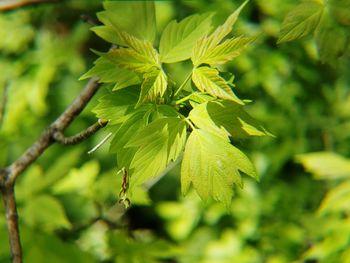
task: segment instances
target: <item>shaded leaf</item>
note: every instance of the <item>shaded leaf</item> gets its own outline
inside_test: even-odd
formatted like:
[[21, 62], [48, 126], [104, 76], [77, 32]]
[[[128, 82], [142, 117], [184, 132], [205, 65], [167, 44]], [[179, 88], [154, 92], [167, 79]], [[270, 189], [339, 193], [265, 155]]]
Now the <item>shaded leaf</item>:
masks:
[[290, 12], [287, 15], [283, 22], [278, 42], [279, 43], [285, 42], [293, 40], [298, 39], [311, 33], [315, 30], [322, 16], [324, 9], [324, 5], [323, 7], [322, 1], [314, 0], [310, 0], [312, 1], [307, 1], [303, 2], [296, 7]]
[[32, 226], [36, 226], [40, 225], [40, 227], [48, 231], [52, 231], [56, 229], [65, 228], [69, 228], [71, 225], [66, 216], [65, 212], [61, 203], [55, 198], [51, 196], [47, 195], [41, 195], [30, 198], [30, 202], [26, 202], [25, 206], [21, 209], [20, 213], [27, 224]]
[[242, 187], [243, 183], [239, 171], [241, 171], [257, 179], [257, 175], [253, 166], [249, 159], [239, 150], [228, 142], [229, 140], [209, 132], [199, 129], [195, 129], [190, 135], [187, 142], [181, 168], [181, 183], [182, 193], [186, 195], [191, 183], [201, 198], [206, 201], [210, 196], [215, 200], [222, 202], [229, 206], [233, 193], [233, 186], [236, 185]]
[[188, 59], [190, 58], [192, 49], [197, 39], [210, 31], [211, 27], [212, 14], [208, 14], [196, 15], [198, 14], [187, 17], [180, 22], [175, 21], [170, 22], [164, 30], [161, 37], [160, 42], [159, 50], [160, 50], [161, 61], [167, 63], [172, 63]]
[[215, 97], [234, 101], [240, 104], [244, 104], [233, 92], [230, 87], [223, 78], [220, 77], [218, 71], [212, 68], [207, 67], [203, 67], [195, 68], [192, 74], [192, 80], [198, 89], [203, 92], [207, 92], [211, 95]]

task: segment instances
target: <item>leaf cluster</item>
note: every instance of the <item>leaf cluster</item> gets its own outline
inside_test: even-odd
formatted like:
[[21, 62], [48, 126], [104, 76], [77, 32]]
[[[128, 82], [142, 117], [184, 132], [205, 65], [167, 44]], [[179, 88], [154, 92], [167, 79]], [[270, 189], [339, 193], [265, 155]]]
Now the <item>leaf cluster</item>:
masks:
[[[118, 169], [126, 169], [130, 178], [128, 192], [131, 199], [133, 189], [153, 178], [159, 177], [170, 163], [183, 156], [181, 172], [182, 193], [186, 194], [191, 184], [205, 201], [210, 197], [228, 205], [231, 201], [234, 185], [243, 186], [240, 171], [257, 179], [257, 175], [251, 161], [237, 148], [231, 143], [240, 137], [269, 135], [244, 109], [245, 102], [235, 94], [232, 75], [220, 71], [220, 66], [240, 55], [243, 49], [254, 41], [254, 37], [241, 36], [229, 37], [233, 27], [247, 0], [218, 27], [213, 30], [212, 21], [213, 13], [190, 16], [180, 21], [171, 21], [164, 29], [157, 44], [156, 40], [156, 26], [154, 4], [149, 2], [104, 2], [105, 11], [99, 12], [98, 17], [103, 24], [92, 29], [98, 35], [113, 45], [109, 52], [94, 52], [99, 55], [93, 68], [83, 75], [82, 79], [97, 76], [101, 82], [107, 84], [107, 89], [94, 110], [98, 118], [109, 120], [109, 126], [114, 136], [110, 146], [110, 151], [116, 154]], [[182, 77], [183, 81], [178, 84], [172, 77], [169, 65], [180, 66], [189, 61], [193, 62], [189, 74]], [[128, 20], [121, 10], [130, 10], [139, 14], [137, 22]], [[231, 75], [230, 80], [225, 77]]]

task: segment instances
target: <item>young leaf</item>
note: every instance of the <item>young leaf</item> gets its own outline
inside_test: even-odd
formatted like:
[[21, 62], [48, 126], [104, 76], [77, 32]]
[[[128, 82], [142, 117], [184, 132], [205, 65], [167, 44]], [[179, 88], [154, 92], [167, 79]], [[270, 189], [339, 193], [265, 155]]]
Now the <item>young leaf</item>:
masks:
[[[140, 39], [149, 41], [153, 43], [155, 38], [156, 32], [155, 10], [154, 3], [150, 1], [106, 1], [103, 3], [105, 10], [97, 14], [98, 18], [105, 26], [98, 26], [91, 29], [98, 35], [109, 42], [120, 45], [125, 45], [124, 39], [122, 39], [118, 33], [124, 31]], [[135, 16], [138, 19], [130, 19]]]
[[155, 101], [157, 97], [162, 97], [164, 94], [167, 88], [167, 77], [163, 70], [157, 70], [151, 72], [144, 75], [144, 80], [142, 84], [141, 89], [140, 97], [138, 103], [139, 104], [140, 104], [147, 101]]
[[230, 101], [211, 101], [200, 104], [190, 112], [189, 117], [191, 120], [197, 127], [206, 131], [215, 133], [224, 137], [230, 135], [234, 138], [245, 138], [249, 136], [274, 136], [268, 132], [255, 120], [247, 113], [244, 111], [242, 106]]
[[256, 39], [252, 37], [246, 37], [240, 36], [240, 37], [229, 39], [218, 45], [201, 57], [200, 61], [196, 63], [203, 64], [216, 65], [223, 64], [233, 59], [238, 56], [239, 56], [243, 49], [253, 42]]
[[233, 193], [233, 185], [243, 186], [242, 180], [239, 171], [241, 171], [252, 177], [257, 178], [254, 167], [248, 158], [239, 150], [230, 144], [228, 138], [225, 139], [212, 133], [199, 129], [195, 129], [189, 137], [187, 142], [181, 168], [181, 181], [182, 193], [186, 194], [189, 189], [191, 182], [199, 195], [203, 200], [207, 200], [210, 196], [215, 200], [222, 202], [229, 206]]
[[156, 50], [152, 46], [149, 42], [143, 41], [141, 45], [137, 45], [138, 50], [131, 48], [123, 48], [113, 49], [107, 53], [103, 54], [102, 55], [118, 66], [125, 69], [130, 70], [134, 72], [143, 74], [151, 71], [155, 69], [160, 67], [159, 62], [159, 58]]
[[130, 168], [132, 172], [130, 182], [131, 187], [141, 184], [150, 179], [160, 174], [166, 167], [169, 162], [176, 160], [182, 151], [186, 140], [186, 128], [185, 121], [179, 118], [173, 117], [168, 118], [161, 118], [156, 120], [143, 128], [127, 143], [126, 148], [135, 147], [137, 150], [130, 165]]
[[97, 106], [92, 110], [98, 118], [102, 119], [109, 120], [109, 125], [113, 125], [121, 122], [124, 120], [124, 116], [128, 113], [129, 110], [134, 108], [134, 106], [137, 102], [139, 89], [134, 88], [120, 90], [115, 92], [107, 91], [107, 94], [101, 97], [98, 102]]
[[246, 0], [237, 10], [228, 17], [224, 24], [220, 26], [209, 36], [205, 36], [199, 39], [196, 43], [192, 51], [191, 59], [195, 67], [196, 67], [203, 63], [202, 58], [207, 56], [207, 54], [211, 52], [223, 39], [225, 37], [231, 32], [233, 26], [237, 20], [240, 13], [246, 4], [247, 4], [248, 0]]
[[123, 89], [123, 88], [141, 83], [140, 77], [136, 74], [128, 70], [121, 68], [117, 66], [109, 60], [103, 57], [99, 57], [94, 63], [95, 64], [90, 70], [80, 77], [80, 80], [90, 78], [95, 76], [99, 78], [99, 82], [104, 83], [116, 83], [113, 90]]
[[160, 50], [161, 61], [165, 63], [172, 63], [184, 60], [190, 58], [193, 46], [198, 38], [204, 35], [209, 32], [211, 28], [211, 24], [212, 14], [204, 14], [200, 15], [193, 15], [188, 17], [184, 19], [179, 23], [175, 21], [170, 22], [164, 30], [161, 37], [160, 42], [159, 50]]
[[305, 1], [300, 4], [290, 12], [287, 15], [283, 22], [279, 38], [277, 43], [280, 43], [298, 39], [311, 33], [315, 30], [322, 16], [324, 10], [324, 6], [321, 1], [315, 0], [311, 0], [309, 1]]
[[223, 78], [219, 77], [219, 72], [215, 69], [204, 66], [205, 67], [194, 68], [192, 75], [192, 80], [195, 85], [200, 91], [204, 92], [208, 92], [212, 96], [228, 100], [234, 101], [240, 104], [244, 104], [233, 92], [230, 87]]

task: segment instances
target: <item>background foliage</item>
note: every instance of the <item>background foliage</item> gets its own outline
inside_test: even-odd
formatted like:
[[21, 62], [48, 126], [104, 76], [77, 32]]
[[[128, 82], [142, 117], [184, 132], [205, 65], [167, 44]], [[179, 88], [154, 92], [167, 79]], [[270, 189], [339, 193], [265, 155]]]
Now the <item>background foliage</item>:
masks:
[[[234, 73], [238, 97], [254, 100], [248, 106], [249, 113], [261, 121], [277, 138], [256, 138], [239, 141], [239, 148], [244, 150], [253, 161], [261, 178], [259, 183], [245, 177], [243, 190], [238, 189], [229, 208], [211, 201], [203, 203], [192, 190], [185, 198], [180, 192], [179, 167], [175, 167], [147, 193], [141, 191], [135, 195], [134, 205], [127, 211], [117, 202], [122, 179], [117, 173], [114, 157], [109, 155], [107, 144], [91, 156], [86, 153], [108, 133], [101, 132], [79, 146], [67, 147], [56, 145], [51, 148], [19, 178], [16, 189], [25, 262], [91, 262], [248, 262], [350, 262], [349, 186], [350, 123], [349, 20], [349, 1], [327, 1], [327, 6], [319, 7], [324, 1], [257, 1], [249, 3], [242, 12], [233, 32], [238, 34], [260, 35], [257, 41], [240, 56], [227, 64], [225, 70]], [[7, 97], [6, 109], [0, 124], [0, 168], [17, 158], [63, 110], [79, 92], [83, 84], [77, 80], [92, 64], [96, 57], [89, 49], [108, 51], [109, 46], [88, 29], [92, 27], [80, 19], [80, 14], [87, 14], [94, 18], [96, 12], [102, 10], [101, 1], [67, 1], [62, 4], [51, 4], [25, 8], [0, 14], [0, 98]], [[191, 14], [216, 10], [215, 23], [219, 26], [242, 2], [225, 0], [215, 1], [165, 1], [156, 3], [159, 32], [173, 18], [181, 19]], [[101, 90], [68, 132], [74, 134], [95, 121], [91, 110], [103, 95]], [[0, 262], [9, 262], [9, 253], [5, 220], [3, 215], [0, 219]], [[290, 23], [301, 26], [299, 33], [288, 31]], [[309, 25], [297, 21], [312, 16]], [[187, 67], [177, 69], [179, 75], [186, 75]], [[294, 41], [308, 32], [309, 36]], [[317, 20], [320, 11], [326, 14]]]

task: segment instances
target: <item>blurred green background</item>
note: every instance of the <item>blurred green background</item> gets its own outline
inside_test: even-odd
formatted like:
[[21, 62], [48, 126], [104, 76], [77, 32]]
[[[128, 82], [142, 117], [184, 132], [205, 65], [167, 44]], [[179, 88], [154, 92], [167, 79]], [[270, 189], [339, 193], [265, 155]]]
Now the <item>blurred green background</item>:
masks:
[[[131, 262], [231, 263], [350, 262], [350, 160], [346, 158], [350, 153], [350, 65], [349, 54], [321, 64], [314, 38], [310, 37], [284, 44], [276, 45], [283, 18], [300, 2], [296, 0], [251, 0], [242, 13], [233, 32], [260, 36], [255, 44], [228, 65], [227, 70], [234, 73], [238, 97], [253, 100], [248, 107], [250, 114], [260, 120], [277, 138], [257, 138], [239, 141], [239, 146], [253, 161], [261, 178], [259, 184], [245, 177], [245, 188], [237, 190], [231, 206], [228, 210], [221, 204], [213, 202], [203, 203], [193, 191], [183, 198], [180, 193], [179, 166], [172, 170], [146, 193], [140, 191], [132, 208], [127, 211], [117, 202], [122, 181], [115, 168], [115, 158], [109, 154], [107, 144], [90, 156], [86, 153], [108, 133], [102, 130], [86, 141], [76, 146], [53, 145], [19, 177], [16, 187], [21, 233], [25, 262]], [[81, 19], [81, 14], [96, 20], [96, 12], [102, 10], [102, 1], [76, 0], [30, 6], [0, 13], [0, 101], [7, 100], [3, 116], [0, 116], [0, 167], [5, 167], [16, 159], [66, 107], [79, 93], [85, 83], [77, 79], [90, 68], [96, 57], [89, 48], [107, 52], [109, 45], [89, 31], [91, 25]], [[216, 24], [221, 22], [242, 3], [237, 0], [223, 0], [181, 1], [156, 1], [157, 18], [159, 33], [172, 18], [181, 19], [193, 13], [216, 12]], [[87, 127], [96, 120], [91, 110], [103, 92], [99, 92], [88, 106], [68, 130], [66, 134], [73, 134]], [[10, 262], [6, 224], [3, 207], [0, 205], [0, 262]]]

